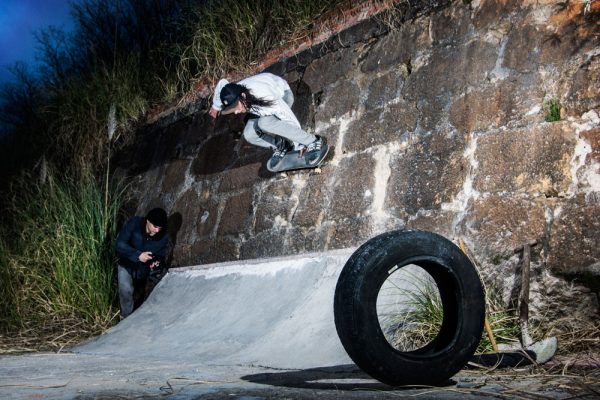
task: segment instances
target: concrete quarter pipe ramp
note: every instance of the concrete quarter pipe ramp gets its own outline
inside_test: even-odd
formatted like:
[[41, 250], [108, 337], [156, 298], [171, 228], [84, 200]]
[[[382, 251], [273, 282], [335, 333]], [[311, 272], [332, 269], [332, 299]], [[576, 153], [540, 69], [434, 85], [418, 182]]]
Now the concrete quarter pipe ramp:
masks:
[[290, 258], [221, 264], [199, 268], [182, 268], [169, 273], [160, 283], [145, 304], [132, 315], [105, 334], [88, 343], [74, 349], [77, 353], [128, 356], [139, 358], [183, 360], [216, 365], [231, 364], [258, 365], [276, 368], [309, 368], [351, 363], [339, 341], [335, 331], [333, 311], [333, 296], [338, 274], [351, 253], [351, 250]]

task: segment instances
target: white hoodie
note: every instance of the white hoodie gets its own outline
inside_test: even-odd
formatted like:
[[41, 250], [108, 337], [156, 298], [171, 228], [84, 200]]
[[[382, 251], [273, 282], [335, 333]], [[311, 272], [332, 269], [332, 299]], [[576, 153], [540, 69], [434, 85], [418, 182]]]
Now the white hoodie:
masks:
[[[260, 107], [254, 106], [250, 112], [260, 116], [274, 116], [282, 120], [293, 124], [300, 128], [301, 126], [291, 109], [283, 99], [284, 94], [287, 90], [291, 91], [289, 84], [282, 78], [270, 73], [261, 73], [241, 80], [237, 83], [246, 87], [254, 97], [274, 102], [273, 106], [265, 107]], [[225, 79], [221, 79], [216, 86], [213, 98], [213, 108], [220, 111], [223, 107], [220, 97], [220, 93], [223, 87], [230, 82]]]

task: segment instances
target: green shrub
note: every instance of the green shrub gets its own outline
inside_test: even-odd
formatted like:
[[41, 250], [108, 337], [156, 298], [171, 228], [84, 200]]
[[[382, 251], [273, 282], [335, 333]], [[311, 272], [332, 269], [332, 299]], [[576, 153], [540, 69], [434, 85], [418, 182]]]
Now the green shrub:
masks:
[[543, 107], [545, 115], [545, 122], [556, 122], [561, 120], [560, 110], [561, 110], [560, 104], [558, 99], [552, 99], [545, 102]]

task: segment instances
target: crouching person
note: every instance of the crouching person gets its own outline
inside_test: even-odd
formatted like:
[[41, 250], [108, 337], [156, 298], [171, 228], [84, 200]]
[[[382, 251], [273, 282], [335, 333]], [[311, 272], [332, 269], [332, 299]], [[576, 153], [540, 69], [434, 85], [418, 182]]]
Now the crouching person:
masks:
[[165, 259], [168, 245], [167, 224], [167, 215], [164, 209], [154, 208], [144, 217], [135, 216], [128, 220], [121, 230], [117, 238], [116, 251], [118, 258], [118, 287], [121, 315], [123, 319], [131, 314], [136, 306], [135, 299], [144, 297], [144, 292], [150, 276], [154, 281], [157, 276], [162, 276], [166, 270]]

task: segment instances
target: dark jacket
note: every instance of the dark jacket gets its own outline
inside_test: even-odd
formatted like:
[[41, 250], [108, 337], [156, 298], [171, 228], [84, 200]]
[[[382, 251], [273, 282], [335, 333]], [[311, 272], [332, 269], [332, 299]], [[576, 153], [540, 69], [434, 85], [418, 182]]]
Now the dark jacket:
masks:
[[153, 236], [147, 235], [145, 230], [146, 218], [136, 216], [128, 220], [121, 230], [117, 238], [116, 247], [116, 251], [118, 258], [118, 264], [126, 268], [133, 278], [138, 279], [146, 278], [149, 272], [149, 266], [139, 261], [139, 257], [142, 252], [150, 251], [155, 259], [160, 259], [163, 264], [166, 256], [168, 241], [168, 236], [165, 228]]

